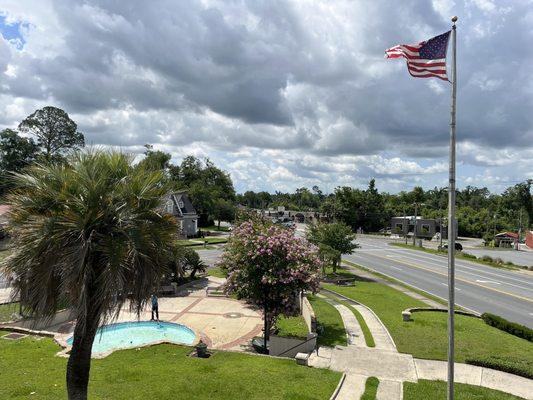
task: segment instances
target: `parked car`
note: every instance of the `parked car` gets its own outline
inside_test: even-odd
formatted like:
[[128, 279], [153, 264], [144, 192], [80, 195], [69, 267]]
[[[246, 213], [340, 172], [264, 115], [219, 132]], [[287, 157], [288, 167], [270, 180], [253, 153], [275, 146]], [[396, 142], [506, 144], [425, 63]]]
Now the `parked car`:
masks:
[[[455, 242], [455, 250], [460, 251], [464, 250], [463, 249], [463, 247], [461, 243]], [[446, 249], [448, 248], [448, 244], [447, 243], [443, 245], [443, 248]]]

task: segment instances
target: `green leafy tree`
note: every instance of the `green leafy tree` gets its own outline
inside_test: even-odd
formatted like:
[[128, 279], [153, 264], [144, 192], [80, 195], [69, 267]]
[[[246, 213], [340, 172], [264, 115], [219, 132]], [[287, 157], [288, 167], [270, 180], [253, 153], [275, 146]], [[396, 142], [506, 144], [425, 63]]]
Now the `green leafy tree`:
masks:
[[144, 146], [146, 149], [144, 153], [145, 158], [140, 161], [138, 165], [141, 167], [156, 171], [161, 170], [167, 172], [170, 167], [171, 154], [161, 151], [157, 150], [153, 150], [153, 145], [147, 144]]
[[69, 400], [83, 400], [87, 398], [92, 346], [98, 327], [117, 316], [122, 306], [126, 304], [139, 315], [151, 294], [157, 290], [161, 278], [167, 270], [169, 250], [175, 241], [176, 226], [172, 217], [159, 213], [160, 202], [167, 189], [162, 183], [162, 173], [136, 168], [133, 164], [133, 157], [121, 153], [96, 151], [72, 154], [66, 164], [35, 165], [16, 176], [17, 190], [8, 196], [8, 203], [12, 208], [9, 230], [13, 239], [12, 254], [2, 265], [3, 271], [11, 278], [22, 305], [33, 317], [51, 317], [56, 311], [58, 305], [66, 300], [71, 307], [76, 321], [66, 375], [68, 396]]
[[19, 172], [35, 160], [38, 148], [31, 138], [26, 138], [19, 135], [16, 131], [10, 129], [6, 129], [0, 132], [0, 193], [4, 192], [12, 186], [11, 181], [10, 174], [14, 172]]
[[328, 224], [322, 223], [309, 225], [306, 234], [307, 239], [312, 243], [318, 246], [322, 253], [332, 260], [332, 264], [333, 272], [336, 273], [338, 265], [340, 264], [342, 254], [352, 254], [353, 250], [358, 246], [353, 242], [355, 239], [355, 235], [352, 231], [351, 228], [343, 223], [332, 223]]
[[218, 228], [219, 230], [221, 221], [230, 222], [234, 221], [235, 217], [236, 210], [234, 204], [230, 201], [219, 198], [215, 202], [213, 213], [213, 217], [217, 220]]
[[43, 156], [46, 161], [50, 161], [62, 159], [65, 154], [69, 151], [78, 149], [84, 146], [85, 143], [83, 134], [77, 130], [77, 125], [68, 115], [64, 110], [52, 106], [48, 106], [41, 109], [37, 110], [21, 122], [18, 127], [21, 132], [30, 133], [36, 138], [37, 144], [40, 148]]

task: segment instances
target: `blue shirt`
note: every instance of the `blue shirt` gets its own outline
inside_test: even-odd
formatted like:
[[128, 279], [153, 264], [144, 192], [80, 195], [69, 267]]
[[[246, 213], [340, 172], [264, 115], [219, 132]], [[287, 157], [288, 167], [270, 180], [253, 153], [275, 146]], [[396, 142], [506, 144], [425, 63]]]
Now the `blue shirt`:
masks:
[[152, 307], [157, 307], [158, 305], [158, 300], [157, 296], [153, 295], [152, 296], [151, 300], [152, 302]]

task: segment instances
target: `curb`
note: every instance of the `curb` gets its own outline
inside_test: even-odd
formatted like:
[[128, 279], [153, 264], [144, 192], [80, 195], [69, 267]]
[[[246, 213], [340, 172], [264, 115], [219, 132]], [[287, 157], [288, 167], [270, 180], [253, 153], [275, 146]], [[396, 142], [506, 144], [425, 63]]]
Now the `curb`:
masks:
[[337, 399], [339, 393], [343, 385], [346, 378], [346, 373], [343, 373], [335, 390], [331, 396], [329, 400], [333, 400]]

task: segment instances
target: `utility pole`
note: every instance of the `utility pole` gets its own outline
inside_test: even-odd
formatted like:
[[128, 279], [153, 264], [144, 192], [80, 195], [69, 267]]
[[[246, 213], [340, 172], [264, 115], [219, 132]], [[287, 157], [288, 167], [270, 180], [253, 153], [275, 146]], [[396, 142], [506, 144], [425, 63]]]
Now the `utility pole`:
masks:
[[448, 216], [448, 287], [449, 291], [448, 298], [448, 365], [447, 400], [454, 400], [454, 335], [455, 271], [455, 210], [456, 168], [456, 102], [457, 82], [456, 59], [456, 26], [457, 16], [453, 16], [451, 20], [453, 24], [451, 32], [453, 60], [452, 67], [452, 91], [451, 108], [450, 131], [450, 147], [449, 170]]
[[516, 244], [516, 250], [519, 250], [519, 246], [521, 237], [522, 225], [522, 209], [520, 209], [519, 212], [519, 221], [518, 238]]
[[402, 229], [404, 234], [405, 240], [405, 244], [407, 244], [408, 225], [407, 224], [406, 213], [405, 206], [403, 210], [404, 212], [404, 220], [403, 229]]
[[[442, 249], [443, 241], [443, 217], [441, 217], [440, 220], [440, 238], [440, 247], [438, 248]], [[440, 210], [439, 213], [440, 215]]]
[[416, 246], [416, 242], [417, 224], [417, 211], [418, 203], [415, 202], [414, 205], [415, 205], [414, 222], [413, 240], [413, 246]]

